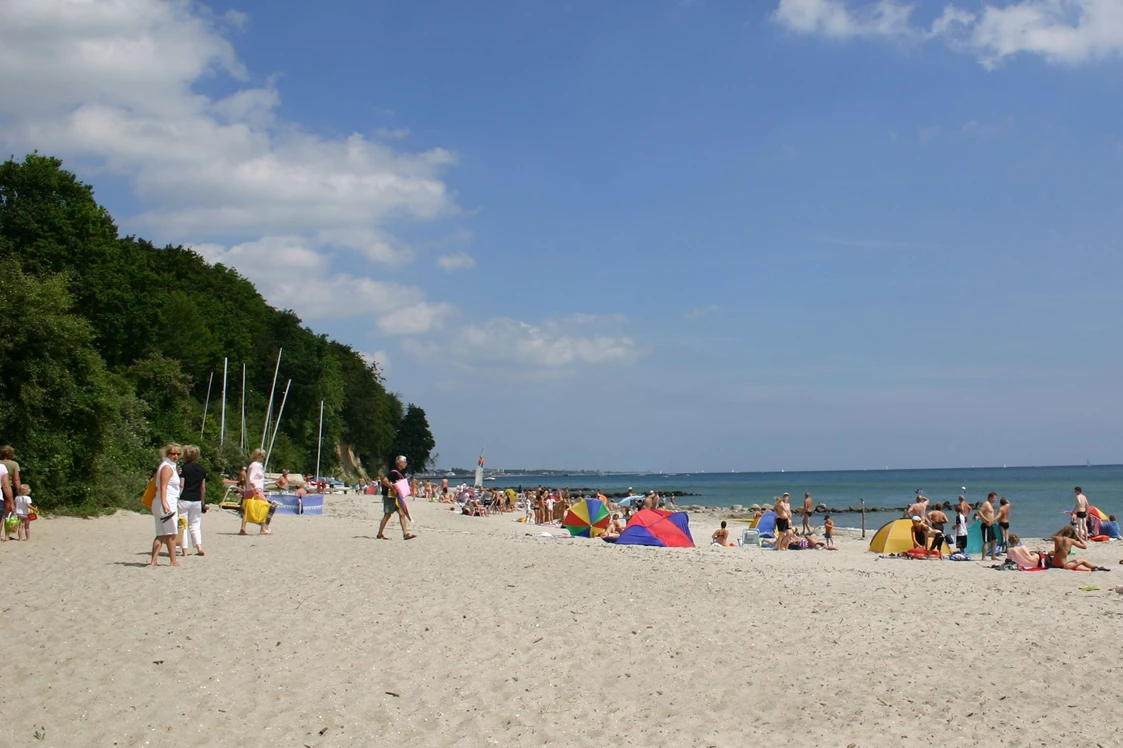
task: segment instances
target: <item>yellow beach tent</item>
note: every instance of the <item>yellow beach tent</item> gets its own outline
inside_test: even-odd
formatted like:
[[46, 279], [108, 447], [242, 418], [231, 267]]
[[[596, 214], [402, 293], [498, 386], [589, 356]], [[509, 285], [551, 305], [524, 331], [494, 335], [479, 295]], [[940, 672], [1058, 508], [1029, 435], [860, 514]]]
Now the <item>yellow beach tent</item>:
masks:
[[[889, 522], [882, 526], [874, 535], [869, 546], [869, 551], [881, 553], [899, 553], [913, 548], [912, 521], [908, 519], [898, 519]], [[951, 552], [946, 542], [942, 546], [942, 553], [947, 555]]]

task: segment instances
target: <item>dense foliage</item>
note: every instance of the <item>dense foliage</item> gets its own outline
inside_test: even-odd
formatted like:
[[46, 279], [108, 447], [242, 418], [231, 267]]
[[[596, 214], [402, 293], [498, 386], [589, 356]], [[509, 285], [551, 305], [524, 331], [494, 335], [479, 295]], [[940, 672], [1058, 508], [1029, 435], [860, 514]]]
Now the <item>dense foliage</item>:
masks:
[[[351, 449], [374, 473], [389, 461], [405, 418], [412, 458], [425, 465], [434, 446], [423, 411], [417, 408], [425, 433], [419, 433], [415, 405], [405, 410], [399, 397], [385, 389], [380, 372], [351, 348], [308, 330], [294, 313], [271, 308], [250, 283], [231, 268], [209, 264], [192, 250], [176, 246], [158, 248], [136, 237], [120, 237], [109, 213], [95, 202], [92, 189], [61, 168], [59, 160], [34, 154], [0, 165], [0, 443], [14, 445], [26, 483], [31, 481], [38, 506], [88, 513], [115, 506], [134, 507], [157, 460], [157, 448], [168, 441], [200, 444], [211, 472], [233, 472], [247, 459], [240, 447], [241, 365], [246, 364], [246, 450], [259, 446], [278, 349], [283, 348], [274, 414], [286, 380], [292, 380], [269, 467], [307, 473], [314, 469], [321, 400], [324, 404], [322, 473], [340, 472], [339, 446]], [[219, 400], [224, 356], [229, 362], [225, 441], [220, 445]], [[204, 433], [200, 433], [208, 383], [213, 371], [214, 383]], [[222, 486], [213, 479], [208, 487], [213, 501]]]

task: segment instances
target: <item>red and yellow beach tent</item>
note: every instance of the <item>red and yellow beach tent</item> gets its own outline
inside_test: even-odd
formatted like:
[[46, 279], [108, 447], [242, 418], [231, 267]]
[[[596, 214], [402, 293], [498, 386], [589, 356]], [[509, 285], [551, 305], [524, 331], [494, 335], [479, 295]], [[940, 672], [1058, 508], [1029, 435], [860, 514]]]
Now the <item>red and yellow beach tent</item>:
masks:
[[[909, 550], [914, 547], [912, 532], [912, 521], [908, 519], [898, 519], [889, 522], [882, 526], [875, 534], [870, 543], [869, 551], [879, 553], [898, 553]], [[946, 555], [951, 552], [945, 541], [941, 551]]]

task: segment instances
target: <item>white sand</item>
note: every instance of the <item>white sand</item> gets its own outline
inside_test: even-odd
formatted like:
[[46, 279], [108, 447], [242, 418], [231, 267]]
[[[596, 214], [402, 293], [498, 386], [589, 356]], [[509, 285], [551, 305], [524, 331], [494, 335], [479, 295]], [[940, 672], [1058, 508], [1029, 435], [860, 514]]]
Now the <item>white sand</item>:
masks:
[[[764, 743], [821, 745], [1118, 746], [1123, 679], [1116, 673], [1123, 597], [1111, 590], [1123, 581], [1123, 544], [1100, 544], [1084, 555], [1114, 568], [1107, 574], [997, 572], [972, 563], [880, 560], [859, 541], [843, 539], [840, 553], [615, 547], [597, 541], [542, 538], [510, 515], [479, 519], [450, 514], [441, 504], [414, 504], [421, 538], [404, 543], [391, 524], [391, 542], [373, 540], [380, 501], [363, 497], [329, 500], [326, 517], [277, 517], [273, 537], [237, 537], [238, 517], [215, 510], [204, 516], [206, 558], [187, 557], [182, 569], [143, 569], [153, 530], [150, 516], [124, 513], [98, 520], [46, 519], [34, 523], [33, 541], [0, 545], [4, 583], [0, 614], [0, 745], [481, 746], [531, 745], [744, 746]], [[708, 519], [691, 528], [701, 541], [717, 526]]]

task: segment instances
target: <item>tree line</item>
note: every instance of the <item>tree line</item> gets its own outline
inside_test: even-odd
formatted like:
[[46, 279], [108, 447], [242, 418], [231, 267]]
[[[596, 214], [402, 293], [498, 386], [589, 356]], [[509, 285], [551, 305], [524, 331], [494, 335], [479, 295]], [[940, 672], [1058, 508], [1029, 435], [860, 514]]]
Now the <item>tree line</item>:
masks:
[[[387, 391], [380, 369], [350, 347], [306, 328], [292, 310], [276, 310], [237, 272], [181, 246], [158, 247], [141, 238], [121, 235], [107, 210], [96, 202], [92, 187], [82, 183], [55, 158], [32, 153], [20, 161], [11, 158], [0, 166], [0, 443], [12, 445], [40, 508], [92, 514], [117, 506], [134, 507], [157, 461], [155, 449], [169, 441], [200, 444], [211, 473], [235, 473], [248, 459], [239, 446], [242, 363], [246, 365], [246, 451], [260, 445], [278, 350], [283, 347], [274, 419], [286, 380], [292, 379], [269, 467], [307, 474], [314, 470], [322, 400], [324, 404], [322, 473], [340, 474], [342, 450], [350, 449], [371, 475], [385, 469], [393, 454], [406, 454], [412, 470], [427, 469], [435, 446], [424, 410]], [[218, 404], [224, 357], [229, 363], [225, 441], [220, 447]], [[213, 372], [215, 379], [205, 430], [201, 433], [207, 386]], [[208, 480], [209, 499], [216, 500], [222, 483]]]

